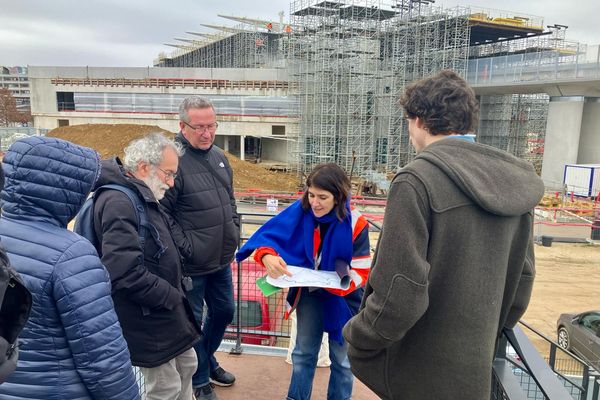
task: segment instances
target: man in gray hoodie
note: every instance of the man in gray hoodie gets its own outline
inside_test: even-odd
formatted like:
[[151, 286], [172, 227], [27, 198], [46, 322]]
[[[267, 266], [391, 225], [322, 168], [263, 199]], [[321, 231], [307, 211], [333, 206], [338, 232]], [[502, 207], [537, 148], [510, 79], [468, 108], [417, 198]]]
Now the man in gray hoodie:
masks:
[[482, 400], [490, 397], [493, 356], [502, 327], [513, 327], [525, 311], [530, 297], [535, 272], [532, 235], [533, 209], [543, 195], [544, 186], [530, 164], [503, 151], [474, 142], [473, 135], [478, 118], [478, 105], [474, 93], [464, 80], [452, 71], [443, 71], [408, 87], [401, 102], [407, 117], [410, 140], [419, 155], [396, 175], [390, 188], [382, 231], [360, 311], [344, 328], [353, 373], [383, 399], [447, 399]]

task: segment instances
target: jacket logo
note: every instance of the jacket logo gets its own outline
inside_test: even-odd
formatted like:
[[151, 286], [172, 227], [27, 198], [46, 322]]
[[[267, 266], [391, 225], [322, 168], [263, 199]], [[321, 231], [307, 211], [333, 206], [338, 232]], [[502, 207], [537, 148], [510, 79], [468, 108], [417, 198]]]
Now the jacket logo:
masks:
[[225, 166], [223, 162], [220, 162], [219, 165], [221, 168], [224, 168]]

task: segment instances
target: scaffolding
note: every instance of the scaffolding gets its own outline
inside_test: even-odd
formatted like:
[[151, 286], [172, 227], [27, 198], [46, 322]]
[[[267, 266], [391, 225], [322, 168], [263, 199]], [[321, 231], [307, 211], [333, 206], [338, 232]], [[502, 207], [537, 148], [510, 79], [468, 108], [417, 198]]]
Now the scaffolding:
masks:
[[335, 162], [347, 170], [363, 176], [374, 171], [393, 172], [411, 160], [414, 155], [408, 140], [407, 128], [398, 102], [408, 83], [446, 68], [452, 68], [464, 76], [466, 72], [469, 40], [468, 12], [464, 9], [445, 10], [433, 6], [431, 1], [417, 0], [406, 0], [390, 2], [378, 0], [358, 0], [326, 1], [298, 0], [291, 3], [291, 25], [297, 28], [287, 40], [289, 63], [292, 76], [299, 88], [300, 125], [296, 153], [300, 171], [308, 172], [318, 163]]
[[479, 142], [499, 148], [531, 162], [539, 174], [541, 170], [544, 149], [545, 133], [549, 103], [549, 96], [543, 92], [536, 94], [517, 94], [484, 96], [480, 96], [480, 123], [477, 136]]
[[280, 33], [274, 33], [265, 28], [254, 26], [249, 27], [242, 24], [235, 28], [230, 28], [225, 34], [213, 34], [193, 32], [187, 32], [193, 35], [206, 37], [204, 41], [198, 41], [186, 39], [176, 39], [185, 41], [186, 45], [173, 45], [181, 48], [168, 56], [163, 54], [155, 62], [155, 66], [160, 67], [223, 68], [262, 68], [273, 67], [283, 58], [279, 51], [279, 43]]
[[[378, 173], [393, 173], [413, 159], [415, 154], [410, 142], [400, 100], [408, 84], [444, 69], [452, 69], [472, 83], [491, 83], [524, 73], [528, 64], [537, 66], [535, 78], [539, 79], [557, 77], [559, 63], [571, 63], [585, 52], [585, 46], [565, 40], [565, 26], [555, 25], [544, 31], [542, 17], [469, 7], [444, 8], [434, 5], [434, 0], [291, 0], [289, 24], [277, 23], [238, 17], [224, 17], [242, 23], [234, 28], [204, 25], [222, 31], [218, 34], [193, 33], [204, 37], [203, 41], [180, 39], [193, 48], [180, 49], [160, 62], [159, 66], [219, 68], [253, 68], [270, 67], [287, 68], [290, 78], [289, 92], [295, 97], [289, 116], [300, 122], [291, 126], [288, 154], [301, 173], [308, 173], [319, 163], [334, 162], [356, 175], [366, 177]], [[477, 140], [531, 161], [540, 170], [544, 144], [544, 136], [549, 100], [547, 94], [522, 95], [480, 96], [481, 114]]]

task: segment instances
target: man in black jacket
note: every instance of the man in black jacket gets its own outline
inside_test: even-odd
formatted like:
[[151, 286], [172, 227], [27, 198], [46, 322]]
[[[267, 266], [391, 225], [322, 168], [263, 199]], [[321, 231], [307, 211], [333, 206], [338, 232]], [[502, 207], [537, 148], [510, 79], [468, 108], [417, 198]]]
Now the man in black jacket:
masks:
[[198, 369], [192, 380], [197, 399], [216, 399], [216, 395], [212, 389], [210, 383], [229, 387], [235, 380], [234, 376], [220, 367], [214, 355], [221, 342], [227, 325], [232, 321], [234, 310], [233, 285], [230, 265], [239, 241], [239, 218], [233, 193], [232, 170], [222, 150], [213, 144], [218, 125], [214, 108], [208, 100], [195, 96], [185, 98], [179, 108], [180, 130], [175, 140], [184, 146], [185, 152], [180, 158], [178, 174], [172, 187], [161, 202], [177, 223], [173, 233], [188, 247], [182, 249], [185, 257], [184, 268], [187, 275], [191, 276], [194, 288], [187, 293], [197, 321], [202, 322], [204, 301], [208, 307], [203, 327], [204, 341], [195, 346], [198, 358]]
[[125, 193], [114, 189], [105, 189], [97, 194], [94, 205], [94, 228], [99, 245], [98, 252], [110, 275], [115, 306], [131, 355], [133, 365], [140, 367], [145, 379], [147, 399], [192, 399], [191, 378], [197, 367], [197, 357], [192, 347], [200, 338], [200, 327], [196, 323], [182, 286], [182, 267], [180, 254], [170, 231], [170, 219], [158, 202], [172, 185], [176, 175], [181, 146], [159, 134], [152, 134], [133, 141], [127, 146], [123, 163], [117, 158], [103, 161], [101, 176], [96, 187], [108, 184], [117, 184], [133, 190], [144, 204], [149, 225], [146, 229], [144, 249], [139, 240], [137, 213], [132, 202]]

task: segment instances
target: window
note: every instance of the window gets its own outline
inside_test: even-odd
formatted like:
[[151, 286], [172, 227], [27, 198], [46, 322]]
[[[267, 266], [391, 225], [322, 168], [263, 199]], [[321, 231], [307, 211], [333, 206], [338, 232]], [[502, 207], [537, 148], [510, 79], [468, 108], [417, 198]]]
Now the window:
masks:
[[57, 107], [58, 111], [75, 111], [74, 93], [72, 92], [57, 92]]
[[275, 136], [284, 136], [285, 134], [285, 126], [272, 125], [272, 135]]
[[585, 315], [580, 319], [579, 324], [589, 330], [595, 335], [600, 335], [600, 314], [595, 313], [592, 313]]
[[60, 119], [56, 120], [58, 121], [58, 127], [69, 126], [69, 120], [67, 119]]

